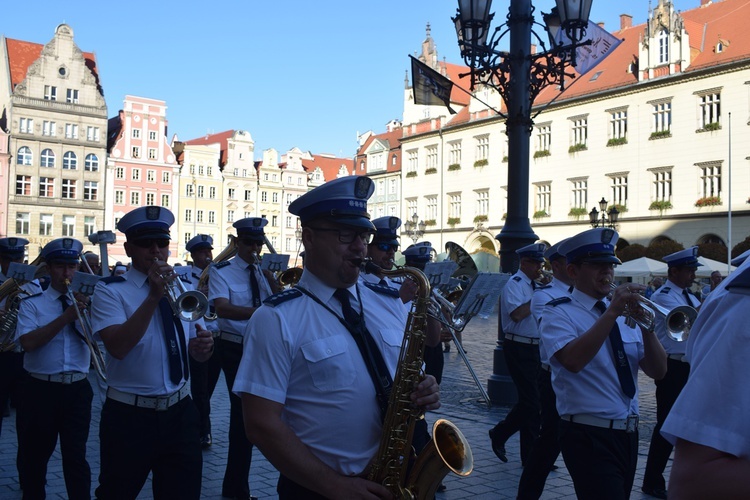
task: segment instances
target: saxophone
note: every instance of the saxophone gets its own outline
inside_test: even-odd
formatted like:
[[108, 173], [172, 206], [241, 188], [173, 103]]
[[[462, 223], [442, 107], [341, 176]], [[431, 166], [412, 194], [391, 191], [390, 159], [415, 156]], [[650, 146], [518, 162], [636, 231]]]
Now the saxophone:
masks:
[[462, 476], [468, 476], [473, 468], [473, 456], [468, 442], [455, 425], [444, 419], [437, 420], [433, 427], [433, 437], [412, 464], [412, 439], [416, 421], [424, 416], [412, 403], [409, 396], [424, 376], [422, 368], [426, 335], [427, 312], [430, 306], [430, 283], [423, 273], [415, 268], [405, 267], [392, 271], [383, 270], [368, 262], [367, 269], [386, 276], [405, 276], [415, 281], [419, 287], [415, 304], [409, 314], [399, 359], [383, 427], [383, 432], [377, 453], [371, 467], [368, 478], [385, 486], [397, 499], [432, 499], [444, 476], [450, 471]]

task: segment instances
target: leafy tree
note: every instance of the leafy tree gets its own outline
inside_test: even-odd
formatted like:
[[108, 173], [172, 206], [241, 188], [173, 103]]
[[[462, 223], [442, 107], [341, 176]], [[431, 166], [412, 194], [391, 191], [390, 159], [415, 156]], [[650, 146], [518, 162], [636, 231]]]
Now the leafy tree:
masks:
[[746, 239], [739, 243], [734, 246], [731, 253], [732, 259], [738, 256], [749, 249], [750, 249], [750, 235]]
[[728, 262], [727, 261], [727, 249], [725, 245], [721, 243], [711, 242], [713, 243], [705, 243], [698, 245], [698, 255], [704, 257], [724, 263]]
[[623, 262], [631, 261], [645, 256], [646, 251], [646, 247], [643, 245], [635, 243], [636, 244], [631, 244], [617, 250], [617, 255], [619, 259]]
[[662, 261], [663, 257], [684, 249], [683, 245], [671, 239], [662, 239], [651, 244], [646, 248], [645, 256], [652, 259]]

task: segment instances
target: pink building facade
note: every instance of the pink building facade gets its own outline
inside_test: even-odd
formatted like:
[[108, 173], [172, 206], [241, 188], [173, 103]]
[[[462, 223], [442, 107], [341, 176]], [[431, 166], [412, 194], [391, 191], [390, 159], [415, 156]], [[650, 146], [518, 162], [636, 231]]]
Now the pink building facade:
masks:
[[4, 237], [8, 235], [7, 218], [7, 211], [8, 189], [9, 183], [8, 178], [10, 174], [9, 134], [5, 132], [0, 127], [0, 237]]

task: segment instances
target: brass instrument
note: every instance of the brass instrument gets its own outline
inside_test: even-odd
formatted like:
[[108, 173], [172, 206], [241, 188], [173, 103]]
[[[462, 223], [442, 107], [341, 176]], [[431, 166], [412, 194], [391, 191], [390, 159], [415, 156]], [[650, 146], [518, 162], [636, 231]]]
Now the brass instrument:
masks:
[[[657, 304], [645, 297], [639, 295], [638, 299], [639, 305], [635, 309], [626, 308], [624, 315], [631, 319], [643, 329], [648, 330], [654, 329], [658, 317], [664, 321], [667, 335], [670, 339], [679, 342], [686, 341], [689, 335], [692, 326], [698, 313], [696, 309], [687, 305], [681, 305], [676, 307], [671, 310]], [[615, 283], [610, 283], [612, 290], [618, 287]]]
[[[75, 309], [78, 320], [81, 326], [83, 339], [88, 347], [90, 352], [91, 360], [91, 364], [94, 368], [99, 378], [106, 383], [106, 371], [104, 357], [94, 337], [94, 332], [87, 313], [82, 313], [78, 307], [76, 298], [73, 291], [70, 287], [71, 281], [66, 279], [65, 282], [67, 289], [66, 295]], [[81, 254], [81, 259], [85, 260]]]
[[298, 283], [303, 273], [303, 269], [298, 267], [292, 267], [280, 272], [277, 276], [277, 282], [279, 286], [283, 288], [288, 286], [293, 287]]
[[[173, 311], [174, 315], [183, 321], [190, 322], [196, 321], [204, 316], [209, 309], [207, 297], [202, 293], [196, 290], [187, 290], [180, 277], [173, 273], [169, 276], [161, 276], [165, 279], [173, 276], [172, 281], [165, 285], [166, 289], [166, 296], [169, 301]], [[157, 262], [158, 258], [153, 260]]]
[[[427, 312], [430, 306], [430, 283], [422, 272], [414, 268], [405, 267], [394, 271], [379, 270], [375, 271], [386, 276], [404, 275], [417, 282], [419, 287], [415, 304], [409, 314], [396, 372], [385, 418], [379, 447], [368, 477], [388, 488], [395, 498], [432, 499], [443, 477], [450, 471], [462, 476], [469, 475], [473, 468], [473, 456], [468, 442], [455, 425], [444, 419], [437, 420], [433, 427], [433, 438], [417, 457], [410, 470], [411, 445], [415, 423], [422, 416], [421, 411], [412, 404], [410, 395], [414, 388], [424, 377], [422, 368], [426, 335]], [[366, 265], [377, 267], [370, 263]]]
[[[29, 293], [21, 287], [28, 282], [11, 277], [5, 280], [0, 286], [0, 302], [5, 301], [5, 312], [0, 319], [0, 352], [5, 352], [14, 350], [16, 346], [15, 340], [15, 334], [18, 317], [18, 309], [23, 295], [29, 295]], [[41, 254], [29, 265], [37, 266], [37, 270], [33, 279], [37, 279], [47, 274], [46, 263], [42, 262]]]
[[[237, 238], [233, 235], [229, 235], [229, 243], [214, 259], [210, 261], [202, 271], [196, 288], [199, 291], [207, 286], [209, 277], [209, 270], [211, 266], [228, 260], [237, 254], [238, 250]], [[204, 316], [206, 320], [212, 321], [217, 319], [217, 315], [208, 308], [208, 309]]]

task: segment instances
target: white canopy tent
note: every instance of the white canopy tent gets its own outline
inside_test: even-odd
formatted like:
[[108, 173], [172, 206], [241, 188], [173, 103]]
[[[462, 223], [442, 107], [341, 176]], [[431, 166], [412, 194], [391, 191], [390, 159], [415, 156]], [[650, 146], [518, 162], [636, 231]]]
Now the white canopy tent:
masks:
[[718, 271], [725, 277], [728, 275], [728, 270], [733, 271], [737, 268], [734, 266], [729, 266], [725, 263], [717, 261], [700, 256], [697, 260], [703, 265], [697, 268], [696, 273], [696, 278], [709, 278], [713, 271]]
[[624, 263], [615, 267], [614, 273], [616, 277], [646, 278], [654, 276], [667, 276], [667, 264], [656, 260], [645, 257], [641, 257]]

